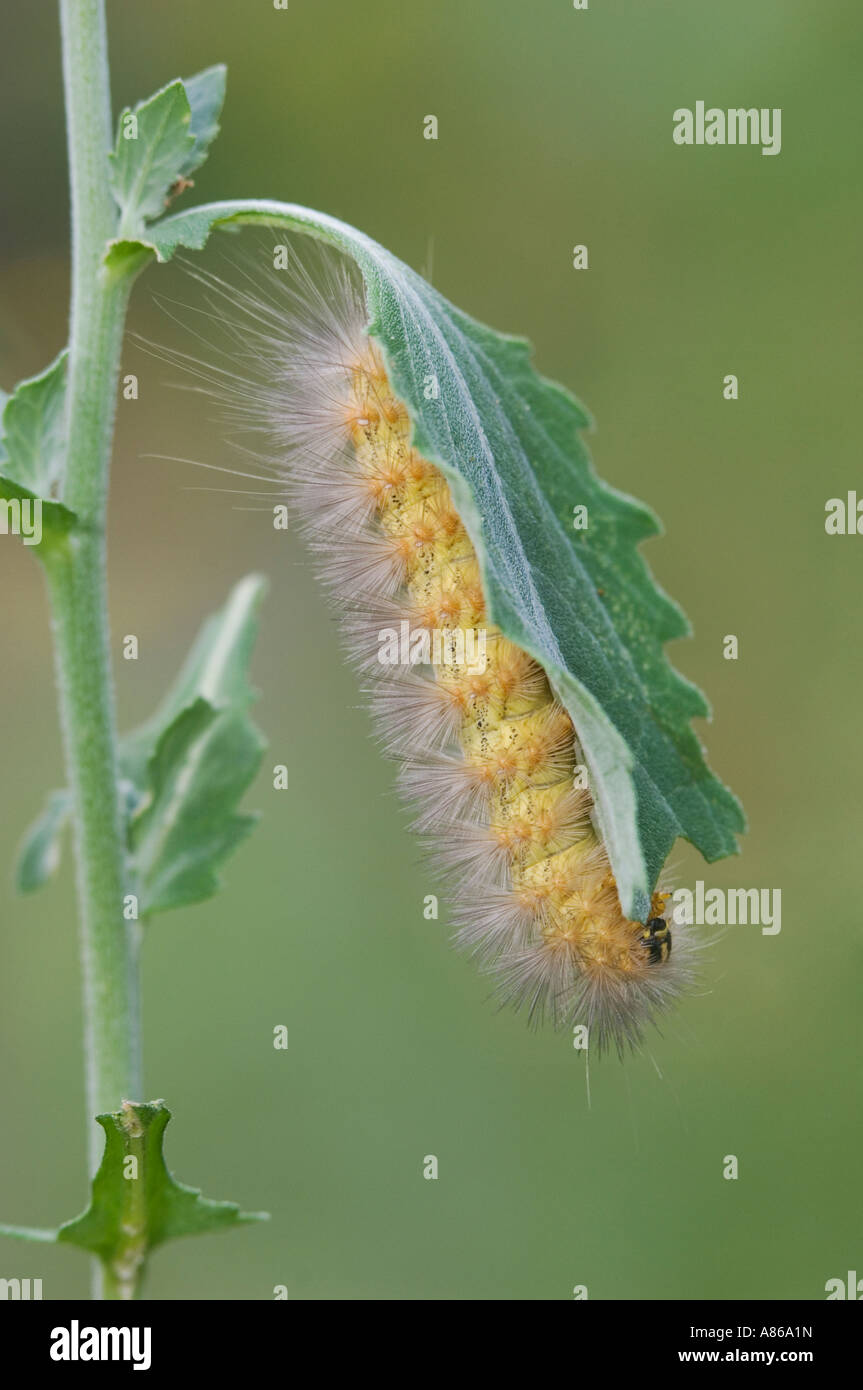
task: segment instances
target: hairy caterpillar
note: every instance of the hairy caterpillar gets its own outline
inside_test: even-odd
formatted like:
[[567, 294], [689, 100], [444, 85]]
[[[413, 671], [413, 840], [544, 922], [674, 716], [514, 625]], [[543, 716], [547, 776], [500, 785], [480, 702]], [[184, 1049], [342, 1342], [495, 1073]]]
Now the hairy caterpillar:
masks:
[[637, 1044], [646, 1024], [681, 994], [693, 979], [694, 946], [686, 933], [670, 932], [665, 913], [667, 892], [654, 892], [646, 925], [623, 914], [607, 852], [596, 827], [590, 790], [575, 775], [581, 762], [577, 731], [539, 663], [507, 639], [489, 619], [477, 556], [443, 473], [413, 447], [409, 413], [392, 389], [380, 349], [367, 330], [368, 316], [361, 278], [346, 256], [314, 246], [301, 257], [292, 244], [287, 270], [242, 288], [199, 274], [212, 295], [206, 314], [229, 334], [224, 366], [209, 367], [181, 354], [173, 357], [221, 398], [235, 423], [268, 437], [267, 460], [286, 484], [303, 520], [327, 588], [342, 613], [348, 648], [369, 684], [375, 723], [387, 750], [401, 763], [399, 781], [437, 866], [449, 881], [458, 940], [491, 974], [502, 999], [557, 1024], [587, 1024], [592, 1049]]

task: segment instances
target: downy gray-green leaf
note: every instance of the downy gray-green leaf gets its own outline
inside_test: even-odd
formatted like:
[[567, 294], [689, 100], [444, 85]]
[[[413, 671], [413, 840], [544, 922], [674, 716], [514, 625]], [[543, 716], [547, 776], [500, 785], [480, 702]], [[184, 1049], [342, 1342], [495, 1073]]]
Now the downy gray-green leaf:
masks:
[[67, 363], [67, 352], [65, 348], [49, 367], [38, 375], [20, 382], [2, 404], [2, 434], [4, 457], [3, 473], [8, 480], [16, 483], [29, 494], [47, 499], [57, 496], [63, 468], [64, 446], [63, 432]]
[[115, 147], [110, 156], [112, 190], [121, 213], [119, 238], [132, 237], [141, 230], [145, 222], [163, 212], [171, 191], [179, 179], [184, 179], [205, 161], [210, 145], [218, 132], [218, 118], [224, 99], [226, 70], [224, 65], [216, 65], [187, 80], [176, 79], [131, 110], [127, 108], [120, 117]]

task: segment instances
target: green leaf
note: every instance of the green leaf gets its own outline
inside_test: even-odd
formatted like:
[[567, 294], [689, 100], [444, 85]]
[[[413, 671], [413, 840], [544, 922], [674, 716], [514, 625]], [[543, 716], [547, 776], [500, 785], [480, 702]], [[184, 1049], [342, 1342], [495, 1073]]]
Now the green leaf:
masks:
[[162, 213], [176, 185], [202, 164], [218, 131], [218, 117], [224, 100], [226, 71], [223, 65], [216, 65], [185, 81], [177, 79], [131, 110], [126, 108], [120, 118], [115, 149], [110, 155], [112, 191], [121, 212], [119, 240], [134, 239], [146, 221]]
[[265, 744], [247, 714], [254, 695], [248, 681], [248, 671], [256, 630], [256, 610], [265, 585], [259, 576], [250, 576], [237, 585], [224, 608], [205, 623], [174, 688], [151, 720], [121, 741], [120, 771], [138, 791], [138, 805], [129, 825], [129, 851], [141, 917], [205, 899], [218, 890], [217, 868], [248, 834], [257, 818], [235, 810], [257, 771]]
[[243, 1213], [235, 1203], [204, 1199], [199, 1191], [177, 1182], [166, 1167], [163, 1152], [163, 1135], [171, 1113], [161, 1100], [150, 1103], [124, 1102], [121, 1111], [96, 1116], [107, 1137], [103, 1157], [92, 1183], [91, 1203], [82, 1215], [62, 1225], [56, 1234], [57, 1242], [75, 1245], [100, 1257], [122, 1294], [134, 1292], [151, 1252], [168, 1240], [182, 1236], [207, 1233], [266, 1218], [264, 1213]]
[[176, 80], [131, 111], [122, 112], [115, 148], [111, 155], [111, 188], [121, 212], [121, 237], [137, 229], [149, 218], [155, 217], [164, 210], [167, 194], [191, 156], [195, 143], [191, 128], [191, 110], [182, 81]]
[[[171, 216], [149, 228], [147, 249], [164, 262], [181, 246], [201, 250], [214, 227], [273, 225], [317, 236], [354, 258], [365, 279], [371, 330], [383, 350], [395, 388], [412, 413], [415, 446], [444, 471], [479, 557], [491, 617], [507, 636], [540, 661], [573, 719], [589, 767], [597, 812], [626, 914], [644, 920], [664, 860], [678, 835], [690, 840], [710, 862], [737, 850], [735, 835], [746, 827], [739, 803], [708, 769], [690, 719], [709, 714], [704, 696], [668, 664], [663, 645], [690, 632], [682, 611], [655, 584], [637, 546], [661, 529], [651, 510], [598, 480], [580, 433], [590, 421], [586, 411], [568, 392], [535, 373], [526, 341], [498, 334], [455, 308], [404, 264], [366, 236], [334, 218], [294, 205], [263, 201], [216, 203]], [[571, 524], [575, 505], [588, 506], [589, 528], [577, 533]]]
[[37, 550], [43, 557], [65, 536], [75, 523], [75, 515], [50, 494], [60, 492], [63, 471], [65, 445], [64, 424], [67, 354], [65, 348], [45, 371], [18, 384], [11, 396], [0, 392], [0, 463], [0, 535], [9, 533], [21, 535], [24, 544]]
[[57, 790], [50, 793], [45, 806], [39, 816], [27, 832], [19, 850], [16, 872], [16, 885], [19, 892], [28, 893], [42, 887], [56, 871], [60, 862], [60, 838], [71, 812], [71, 798], [67, 790]]
[[133, 278], [153, 259], [154, 249], [149, 243], [138, 239], [118, 239], [110, 242], [103, 261], [110, 275], [121, 279], [129, 277]]
[[76, 515], [61, 503], [39, 497], [7, 476], [0, 474], [0, 535], [8, 533], [20, 535], [25, 546], [31, 547], [43, 558], [48, 558], [64, 540], [76, 523]]
[[209, 150], [219, 131], [219, 118], [225, 97], [227, 69], [224, 64], [218, 64], [202, 71], [191, 78], [184, 79], [183, 83], [191, 112], [190, 128], [194, 138], [194, 147], [179, 171], [180, 176], [186, 177], [200, 167], [207, 157]]
[[[141, 917], [207, 898], [218, 890], [217, 868], [250, 832], [258, 818], [234, 810], [258, 769], [264, 742], [247, 716], [254, 694], [247, 679], [256, 632], [255, 612], [265, 586], [260, 576], [250, 576], [237, 585], [224, 609], [205, 622], [176, 683], [153, 718], [120, 741], [120, 792], [128, 829], [130, 861]], [[26, 835], [19, 852], [16, 876], [18, 891], [29, 892], [43, 885], [58, 867], [60, 835], [72, 808], [69, 792], [61, 790], [50, 793], [45, 807]]]
[[32, 495], [48, 498], [57, 491], [63, 470], [64, 458], [64, 414], [68, 351], [64, 349], [47, 369], [37, 376], [20, 382], [10, 397], [5, 397], [2, 406], [2, 433], [5, 456], [4, 473], [8, 480], [16, 483]]
[[201, 699], [184, 711], [164, 733], [149, 764], [150, 802], [132, 823], [130, 841], [141, 917], [200, 901], [212, 896], [220, 885], [215, 869], [251, 831], [258, 817], [233, 811], [258, 769], [264, 745], [256, 730], [244, 717], [223, 714]]

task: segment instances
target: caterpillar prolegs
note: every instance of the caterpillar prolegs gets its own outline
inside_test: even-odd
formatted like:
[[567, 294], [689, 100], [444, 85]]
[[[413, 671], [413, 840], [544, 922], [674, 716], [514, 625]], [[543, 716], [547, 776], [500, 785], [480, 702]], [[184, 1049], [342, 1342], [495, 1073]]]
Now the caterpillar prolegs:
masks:
[[375, 723], [386, 749], [401, 763], [399, 781], [436, 866], [447, 878], [458, 939], [494, 978], [500, 998], [559, 1025], [586, 1024], [592, 1050], [638, 1043], [645, 1024], [679, 996], [693, 978], [693, 947], [685, 933], [671, 933], [666, 914], [667, 893], [655, 892], [646, 925], [623, 915], [608, 856], [595, 825], [575, 727], [538, 662], [506, 638], [488, 614], [478, 559], [443, 472], [414, 448], [409, 413], [392, 389], [381, 353], [370, 333], [362, 281], [347, 257], [318, 247], [300, 253], [292, 246], [287, 269], [268, 278], [266, 293], [203, 277], [216, 296], [211, 313], [230, 328], [229, 366], [208, 372], [237, 422], [270, 436], [268, 459], [288, 484], [331, 595], [342, 611], [348, 646], [370, 687]]

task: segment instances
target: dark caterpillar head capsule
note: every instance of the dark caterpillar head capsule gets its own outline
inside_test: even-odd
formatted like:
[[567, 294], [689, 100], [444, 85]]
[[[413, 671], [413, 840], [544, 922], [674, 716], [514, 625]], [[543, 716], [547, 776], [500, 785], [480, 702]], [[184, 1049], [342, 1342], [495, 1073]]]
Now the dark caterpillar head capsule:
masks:
[[646, 949], [650, 964], [665, 962], [670, 955], [672, 946], [672, 938], [668, 924], [664, 919], [656, 917], [650, 919], [640, 934], [639, 940]]

